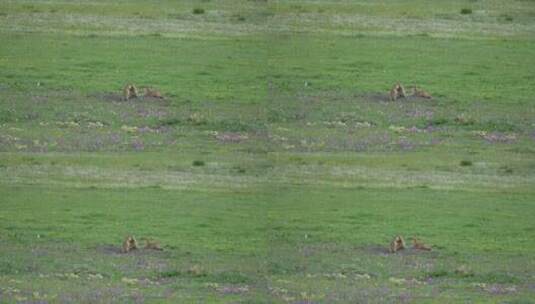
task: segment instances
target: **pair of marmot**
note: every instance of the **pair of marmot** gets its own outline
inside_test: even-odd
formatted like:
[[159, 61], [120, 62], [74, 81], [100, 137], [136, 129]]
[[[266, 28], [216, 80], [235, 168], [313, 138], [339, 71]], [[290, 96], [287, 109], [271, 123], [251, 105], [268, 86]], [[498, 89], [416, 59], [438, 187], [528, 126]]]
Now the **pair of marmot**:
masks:
[[[136, 98], [140, 96], [138, 90], [135, 85], [131, 84], [128, 84], [124, 86], [123, 91], [123, 96], [126, 101], [130, 100], [128, 99]], [[164, 98], [162, 94], [157, 90], [148, 87], [144, 87], [143, 89], [144, 91], [143, 96], [146, 97], [157, 98], [162, 99]]]
[[[123, 240], [122, 251], [123, 253], [127, 253], [133, 250], [135, 250], [139, 248], [138, 243], [134, 236], [131, 235], [126, 237], [124, 241]], [[144, 249], [160, 250], [160, 251], [164, 249], [161, 246], [158, 241], [147, 239], [143, 239], [145, 240], [145, 244]]]
[[[399, 98], [405, 98], [409, 95], [407, 95], [404, 87], [398, 82], [391, 88], [390, 93], [390, 100], [393, 101], [397, 100]], [[419, 97], [421, 98], [432, 99], [432, 96], [427, 92], [426, 91], [415, 86], [411, 86], [411, 92], [410, 96]]]
[[[398, 252], [396, 251], [402, 250], [406, 248], [405, 239], [404, 241], [403, 237], [398, 235], [394, 238], [390, 244], [390, 252], [393, 253]], [[416, 238], [412, 238], [413, 249], [431, 251], [431, 247], [425, 244]]]

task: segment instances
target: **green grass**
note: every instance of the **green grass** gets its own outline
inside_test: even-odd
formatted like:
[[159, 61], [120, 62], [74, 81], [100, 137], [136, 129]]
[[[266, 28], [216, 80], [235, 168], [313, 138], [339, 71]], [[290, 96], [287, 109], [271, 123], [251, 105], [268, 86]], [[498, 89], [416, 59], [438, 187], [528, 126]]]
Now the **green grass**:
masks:
[[[53, 1], [3, 1], [0, 11], [0, 302], [100, 303], [119, 302], [178, 303], [456, 303], [533, 303], [534, 261], [535, 138], [533, 97], [535, 53], [535, 7], [528, 1], [431, 1], [409, 0], [369, 1], [215, 1], [87, 1], [76, 3]], [[390, 103], [386, 93], [395, 82], [422, 87], [433, 95], [432, 101], [413, 98]], [[390, 240], [399, 233], [409, 241], [415, 236], [433, 247], [432, 252], [387, 253]], [[120, 254], [121, 241], [129, 234], [159, 241], [165, 250]], [[165, 100], [142, 98], [123, 102], [120, 89], [127, 83], [154, 87], [163, 93]]]

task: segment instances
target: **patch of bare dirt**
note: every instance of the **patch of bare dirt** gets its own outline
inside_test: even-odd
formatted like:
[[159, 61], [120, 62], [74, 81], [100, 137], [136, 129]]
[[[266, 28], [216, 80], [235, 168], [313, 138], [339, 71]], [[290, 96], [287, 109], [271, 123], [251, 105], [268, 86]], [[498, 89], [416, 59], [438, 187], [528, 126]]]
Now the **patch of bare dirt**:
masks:
[[439, 254], [435, 251], [431, 251], [419, 250], [412, 248], [407, 248], [398, 251], [392, 254], [387, 246], [371, 245], [367, 246], [358, 248], [359, 250], [372, 255], [391, 256], [406, 256], [423, 255], [431, 257], [435, 257]]
[[114, 255], [135, 256], [158, 255], [162, 255], [164, 251], [148, 249], [141, 248], [133, 250], [127, 253], [123, 253], [122, 248], [123, 247], [111, 245], [100, 245], [95, 248], [97, 252], [106, 255]]
[[360, 95], [363, 99], [374, 102], [384, 102], [393, 103], [414, 102], [416, 101], [421, 102], [429, 102], [430, 100], [426, 98], [415, 96], [409, 96], [400, 98], [393, 102], [387, 92], [383, 93], [376, 92], [374, 93], [368, 93]]
[[126, 101], [123, 95], [119, 93], [109, 92], [100, 92], [96, 93], [90, 94], [88, 96], [102, 101], [111, 102], [135, 103], [144, 102], [157, 103], [161, 105], [168, 105], [170, 102], [165, 99], [148, 96], [139, 96], [135, 98], [132, 98]]
[[220, 142], [225, 143], [238, 143], [244, 141], [248, 139], [248, 137], [249, 136], [238, 133], [232, 132], [226, 132], [224, 133], [220, 133], [215, 136]]
[[227, 285], [223, 286], [219, 286], [215, 288], [219, 293], [226, 294], [241, 294], [246, 293], [249, 291], [249, 287], [247, 285], [243, 286]]
[[89, 97], [95, 98], [103, 101], [114, 102], [121, 102], [125, 101], [123, 95], [118, 93], [100, 92], [102, 93], [94, 93], [89, 95]]

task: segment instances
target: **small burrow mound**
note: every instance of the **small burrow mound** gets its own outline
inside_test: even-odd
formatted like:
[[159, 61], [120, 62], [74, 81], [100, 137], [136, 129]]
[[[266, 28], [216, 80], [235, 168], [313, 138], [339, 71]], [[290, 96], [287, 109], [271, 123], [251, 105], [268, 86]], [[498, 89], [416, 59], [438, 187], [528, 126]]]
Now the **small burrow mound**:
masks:
[[127, 101], [123, 95], [118, 93], [110, 92], [100, 92], [96, 93], [88, 94], [88, 97], [97, 99], [101, 101], [110, 102], [136, 103], [143, 102], [157, 103], [161, 105], [168, 105], [169, 101], [163, 98], [150, 96], [140, 96], [133, 98], [131, 98]]
[[110, 245], [106, 244], [108, 245], [102, 245], [96, 246], [95, 250], [99, 253], [101, 254], [108, 255], [137, 256], [154, 255], [159, 255], [163, 254], [164, 251], [160, 250], [156, 250], [148, 248], [141, 248], [129, 251], [128, 253], [124, 253], [122, 247], [118, 246]]
[[368, 93], [362, 94], [358, 97], [360, 97], [368, 101], [377, 102], [391, 102], [390, 97], [389, 98], [388, 94], [375, 92], [373, 93]]
[[362, 251], [369, 254], [376, 255], [390, 255], [391, 253], [389, 249], [385, 246], [374, 245], [370, 245], [370, 246], [361, 247], [357, 248], [357, 250]]
[[437, 251], [432, 251], [420, 250], [412, 248], [407, 248], [398, 251], [394, 253], [390, 252], [390, 250], [387, 246], [373, 245], [368, 246], [360, 247], [357, 250], [364, 252], [371, 255], [392, 256], [404, 256], [423, 255], [432, 257], [437, 256]]
[[377, 92], [373, 92], [371, 93], [367, 93], [359, 95], [359, 97], [367, 101], [376, 102], [400, 103], [405, 102], [428, 102], [431, 100], [430, 99], [423, 97], [409, 95], [405, 97], [401, 97], [394, 101], [391, 100], [389, 95], [386, 93]]
[[118, 246], [108, 245], [100, 245], [96, 247], [96, 251], [103, 254], [113, 255], [114, 254], [123, 254], [122, 252], [122, 248]]
[[147, 101], [152, 102], [160, 102], [165, 100], [164, 98], [152, 96], [140, 96], [133, 100]]
[[106, 92], [98, 92], [100, 93], [95, 93], [89, 94], [89, 97], [95, 98], [102, 101], [113, 102], [121, 102], [125, 101], [125, 99], [123, 95], [118, 93]]
[[432, 99], [424, 97], [418, 96], [406, 96], [408, 97], [398, 99], [398, 101], [410, 101], [408, 102], [417, 101], [428, 102], [432, 101]]

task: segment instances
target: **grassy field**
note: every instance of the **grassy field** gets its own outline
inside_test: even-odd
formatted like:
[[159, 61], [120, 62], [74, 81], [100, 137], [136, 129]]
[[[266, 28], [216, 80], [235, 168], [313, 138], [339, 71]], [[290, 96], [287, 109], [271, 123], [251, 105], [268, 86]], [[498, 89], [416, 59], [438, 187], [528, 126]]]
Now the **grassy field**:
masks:
[[[86, 1], [4, 1], [0, 5], [0, 303], [535, 303], [535, 13], [534, 1], [452, 0], [322, 1], [318, 0]], [[433, 100], [413, 98], [389, 102], [388, 91], [395, 82], [422, 87], [433, 94]], [[122, 239], [129, 234], [160, 241], [164, 251], [139, 250], [126, 254], [120, 252]], [[128, 82], [159, 89], [167, 98], [122, 100], [121, 89]], [[429, 252], [408, 249], [391, 255], [388, 244], [398, 233], [409, 239], [416, 236], [434, 248]]]

